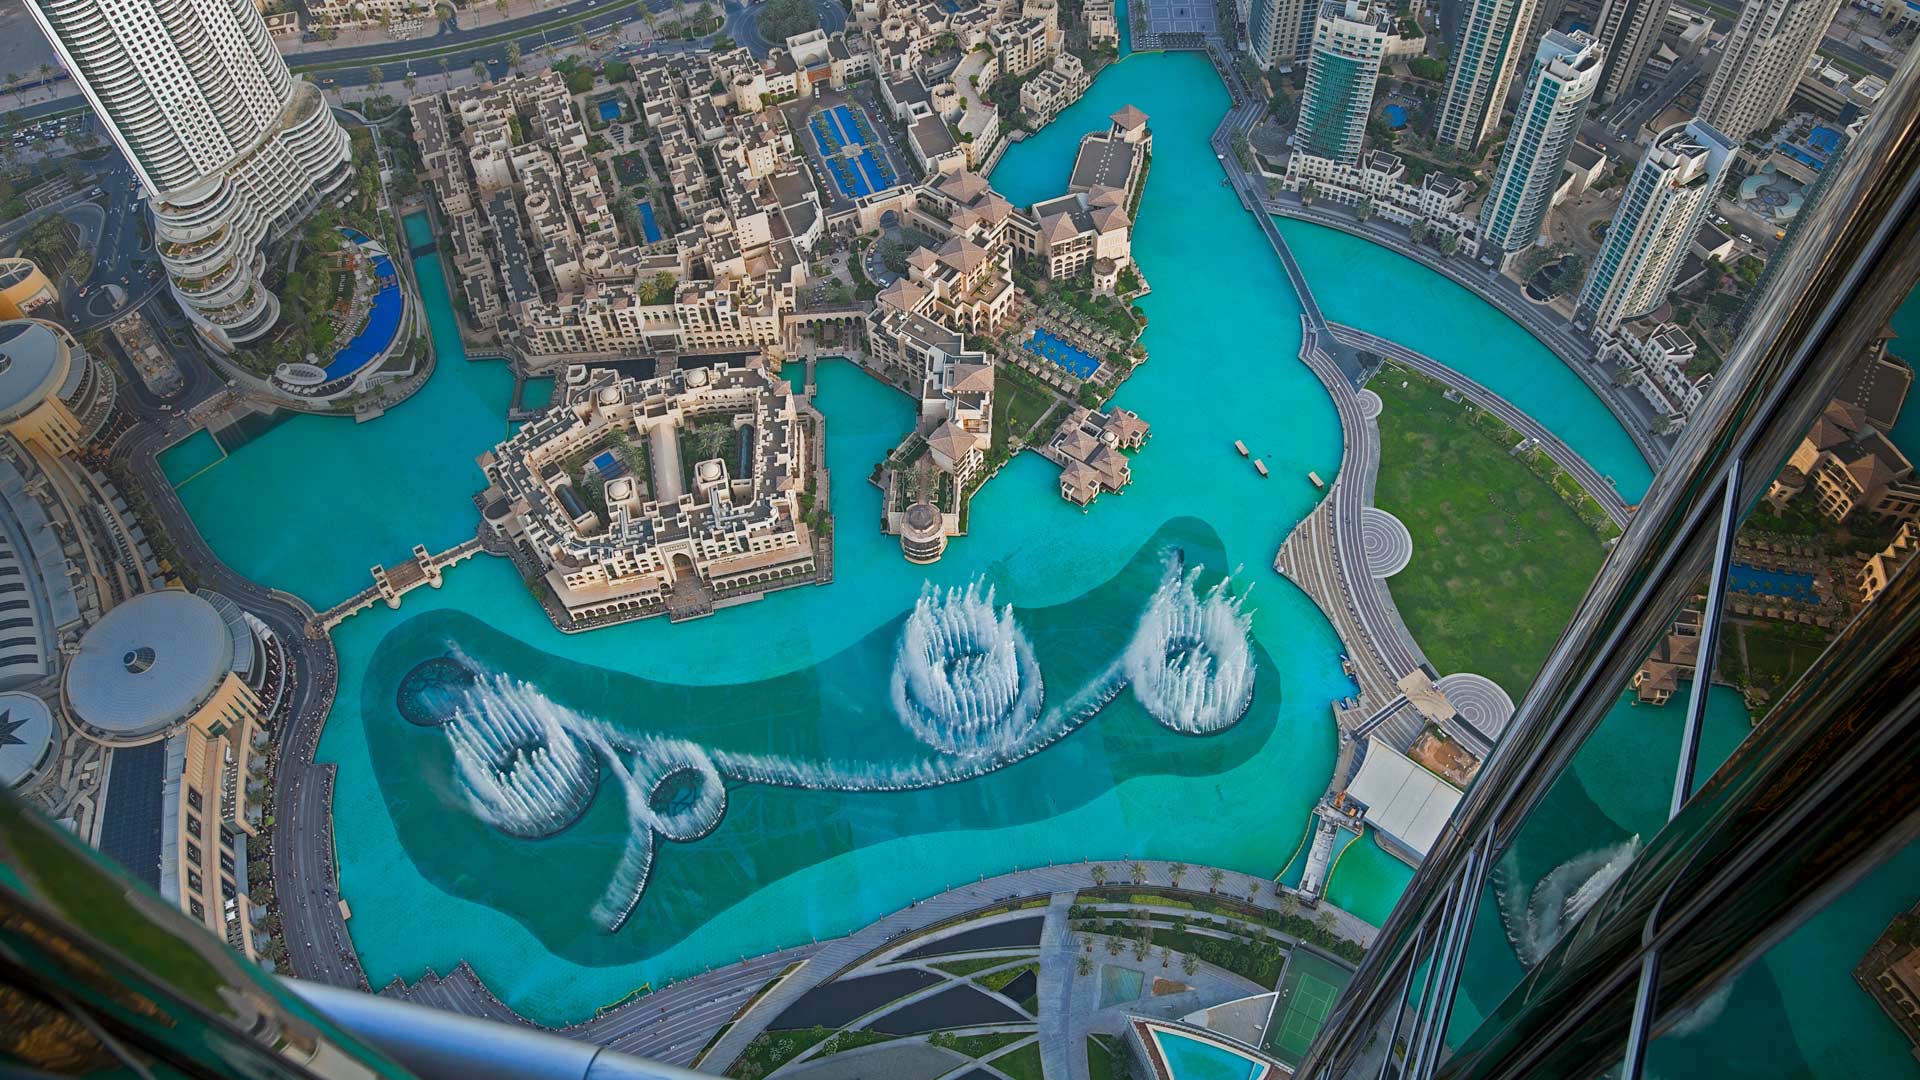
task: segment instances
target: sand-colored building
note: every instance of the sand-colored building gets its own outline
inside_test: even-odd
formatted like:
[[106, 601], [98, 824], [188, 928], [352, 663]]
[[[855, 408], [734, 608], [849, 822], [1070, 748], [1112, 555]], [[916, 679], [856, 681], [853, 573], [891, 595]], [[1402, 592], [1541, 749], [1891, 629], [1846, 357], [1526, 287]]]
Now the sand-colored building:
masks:
[[58, 295], [53, 284], [32, 260], [22, 257], [0, 258], [0, 318], [9, 320], [29, 317], [57, 303]]
[[71, 454], [92, 440], [106, 424], [111, 412], [117, 384], [109, 368], [90, 354], [64, 327], [38, 318], [0, 323], [0, 429], [53, 455]]
[[99, 846], [136, 876], [248, 957], [254, 956], [250, 906], [246, 891], [246, 845], [256, 834], [259, 814], [248, 793], [266, 746], [261, 688], [277, 684], [279, 664], [263, 627], [220, 594], [169, 589], [141, 594], [112, 609], [83, 636], [61, 686], [66, 716], [74, 734], [112, 749], [111, 766], [98, 833]]

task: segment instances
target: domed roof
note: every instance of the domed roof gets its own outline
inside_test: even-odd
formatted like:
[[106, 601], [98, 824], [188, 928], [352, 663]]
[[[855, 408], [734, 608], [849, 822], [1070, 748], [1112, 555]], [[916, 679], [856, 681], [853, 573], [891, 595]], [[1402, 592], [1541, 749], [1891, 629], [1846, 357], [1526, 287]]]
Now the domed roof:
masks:
[[0, 323], [0, 422], [9, 422], [25, 415], [40, 404], [61, 385], [72, 362], [67, 342], [51, 325], [37, 320], [26, 319]]
[[209, 600], [190, 592], [170, 589], [140, 594], [113, 608], [84, 635], [65, 677], [65, 694], [74, 720], [90, 735], [114, 745], [137, 744], [165, 734], [203, 705], [234, 666], [235, 644], [227, 621]]
[[53, 742], [54, 724], [50, 708], [45, 701], [30, 693], [15, 691], [0, 693], [0, 787], [17, 786], [27, 781], [37, 772]]

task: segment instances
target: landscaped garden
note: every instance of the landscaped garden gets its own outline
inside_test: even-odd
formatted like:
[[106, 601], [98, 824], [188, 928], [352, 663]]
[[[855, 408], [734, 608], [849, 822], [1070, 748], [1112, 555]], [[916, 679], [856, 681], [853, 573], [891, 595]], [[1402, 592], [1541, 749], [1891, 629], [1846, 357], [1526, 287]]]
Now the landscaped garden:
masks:
[[1526, 461], [1507, 453], [1520, 435], [1470, 404], [1445, 399], [1442, 386], [1391, 366], [1369, 384], [1386, 403], [1380, 419], [1381, 455], [1375, 502], [1405, 523], [1413, 537], [1413, 562], [1389, 581], [1394, 601], [1416, 641], [1441, 672], [1475, 672], [1494, 680], [1517, 701], [1524, 693], [1596, 573], [1604, 554], [1602, 535]]

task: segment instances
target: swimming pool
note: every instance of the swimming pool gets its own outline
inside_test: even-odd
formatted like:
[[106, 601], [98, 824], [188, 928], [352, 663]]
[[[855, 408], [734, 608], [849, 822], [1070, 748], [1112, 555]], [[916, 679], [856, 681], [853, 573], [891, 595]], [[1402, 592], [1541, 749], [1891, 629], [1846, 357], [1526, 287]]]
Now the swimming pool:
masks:
[[1164, 1029], [1153, 1028], [1153, 1038], [1173, 1080], [1261, 1080], [1269, 1070], [1267, 1065], [1245, 1054], [1208, 1041]]
[[1036, 328], [1028, 344], [1032, 351], [1081, 379], [1088, 379], [1098, 370], [1099, 361], [1084, 351], [1068, 343], [1044, 328]]
[[623, 110], [620, 101], [616, 98], [608, 98], [597, 103], [597, 110], [599, 118], [604, 122], [612, 122], [621, 118]]
[[1383, 112], [1391, 128], [1398, 130], [1404, 128], [1407, 123], [1407, 112], [1404, 106], [1390, 103], [1383, 108]]
[[[366, 323], [348, 343], [337, 351], [323, 370], [329, 381], [346, 377], [354, 374], [383, 355], [395, 340], [404, 310], [404, 301], [392, 260], [384, 254], [372, 254], [375, 275], [380, 287], [374, 296]], [[356, 243], [363, 245], [373, 243], [369, 237], [350, 228], [342, 227], [341, 232]]]
[[654, 211], [649, 202], [640, 200], [638, 206], [643, 232], [647, 243], [654, 243], [659, 241], [663, 235], [658, 226]]
[[1740, 563], [1733, 563], [1729, 570], [1729, 581], [1732, 591], [1812, 601], [1819, 600], [1813, 574], [1763, 569]]

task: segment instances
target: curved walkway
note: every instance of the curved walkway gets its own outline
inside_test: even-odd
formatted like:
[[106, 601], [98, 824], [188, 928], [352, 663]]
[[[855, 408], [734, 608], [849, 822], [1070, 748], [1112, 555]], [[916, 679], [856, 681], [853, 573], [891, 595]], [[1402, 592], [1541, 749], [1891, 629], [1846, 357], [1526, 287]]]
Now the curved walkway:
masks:
[[347, 935], [339, 904], [331, 816], [335, 768], [314, 762], [315, 747], [334, 700], [338, 662], [330, 639], [309, 637], [306, 631], [314, 612], [302, 599], [264, 587], [229, 567], [208, 546], [159, 465], [159, 453], [194, 431], [197, 425], [176, 419], [166, 423], [148, 422], [134, 429], [115, 452], [124, 456], [159, 517], [159, 523], [203, 585], [223, 593], [269, 625], [287, 651], [294, 679], [291, 720], [274, 734], [274, 824], [269, 835], [275, 902], [293, 976], [338, 986], [370, 989]]
[[1492, 390], [1450, 367], [1386, 338], [1345, 325], [1333, 324], [1330, 329], [1334, 338], [1348, 345], [1373, 351], [1428, 377], [1440, 381], [1535, 442], [1594, 498], [1615, 524], [1623, 528], [1627, 522], [1630, 508], [1611, 483], [1560, 438]]

